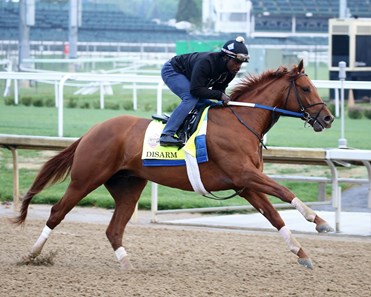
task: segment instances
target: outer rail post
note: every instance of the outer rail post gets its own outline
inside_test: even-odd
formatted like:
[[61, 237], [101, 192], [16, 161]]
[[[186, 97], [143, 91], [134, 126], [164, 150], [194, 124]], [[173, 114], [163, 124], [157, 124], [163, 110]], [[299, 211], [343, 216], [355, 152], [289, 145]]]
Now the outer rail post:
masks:
[[369, 179], [368, 188], [368, 208], [371, 208], [371, 163], [368, 161], [364, 160], [363, 163], [365, 166], [367, 170], [368, 174], [368, 181]]
[[100, 82], [100, 89], [99, 87], [100, 91], [100, 109], [104, 109], [104, 87], [103, 82]]
[[341, 208], [341, 204], [342, 196], [341, 198], [342, 193], [341, 188], [339, 185], [337, 193], [338, 197], [338, 203], [336, 208], [335, 217], [335, 226], [336, 232], [340, 232], [340, 224]]
[[338, 147], [341, 148], [347, 148], [347, 141], [345, 137], [345, 129], [344, 108], [345, 110], [344, 103], [344, 81], [346, 77], [346, 72], [345, 70], [346, 64], [344, 61], [340, 61], [342, 62], [339, 62], [339, 77], [341, 85], [340, 93], [341, 107], [341, 135], [338, 141]]
[[12, 151], [13, 163], [13, 200], [14, 208], [17, 209], [18, 209], [19, 201], [19, 176], [18, 157], [18, 152], [16, 148], [17, 147], [10, 147], [11, 153]]
[[335, 166], [331, 160], [326, 160], [326, 162], [330, 168], [332, 175], [331, 180], [332, 178], [332, 204], [334, 208], [336, 208], [338, 204], [338, 199], [339, 197], [337, 191], [338, 193], [338, 175], [337, 170]]
[[18, 80], [16, 79], [14, 79], [14, 102], [17, 106], [19, 103], [19, 95]]
[[63, 108], [64, 108], [63, 104], [64, 98], [63, 100], [64, 94], [64, 85], [66, 81], [70, 78], [71, 78], [72, 74], [65, 74], [61, 79], [59, 84], [59, 88], [58, 107], [58, 135], [59, 137], [63, 137]]
[[152, 181], [151, 194], [151, 212], [152, 216], [151, 221], [153, 222], [157, 222], [156, 214], [158, 210], [158, 184], [153, 182]]

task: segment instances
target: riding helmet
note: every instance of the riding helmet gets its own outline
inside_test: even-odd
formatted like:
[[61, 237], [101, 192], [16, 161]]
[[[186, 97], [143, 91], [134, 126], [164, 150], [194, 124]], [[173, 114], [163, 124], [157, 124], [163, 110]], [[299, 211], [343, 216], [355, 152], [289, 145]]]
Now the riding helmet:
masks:
[[238, 36], [235, 40], [230, 40], [226, 42], [223, 46], [221, 50], [224, 53], [229, 57], [237, 60], [241, 62], [247, 62], [249, 61], [249, 57], [248, 50], [244, 42], [245, 41], [243, 37], [242, 36]]

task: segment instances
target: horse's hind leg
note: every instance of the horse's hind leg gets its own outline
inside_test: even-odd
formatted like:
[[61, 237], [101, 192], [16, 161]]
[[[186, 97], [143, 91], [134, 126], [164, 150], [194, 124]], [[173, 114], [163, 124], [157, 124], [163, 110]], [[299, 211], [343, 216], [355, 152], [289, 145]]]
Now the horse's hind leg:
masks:
[[284, 239], [290, 251], [298, 256], [298, 263], [308, 268], [314, 268], [311, 260], [305, 252], [299, 242], [295, 238], [292, 234], [290, 230], [286, 227], [284, 222], [277, 210], [273, 206], [265, 194], [261, 193], [251, 192], [245, 192], [241, 193], [241, 196], [248, 200], [251, 205], [267, 218], [272, 225], [276, 228]]
[[85, 185], [83, 186], [81, 182], [71, 181], [66, 191], [61, 200], [54, 205], [51, 209], [51, 213], [41, 234], [36, 242], [31, 249], [29, 254], [26, 259], [32, 260], [38, 256], [41, 252], [43, 247], [52, 231], [64, 218], [69, 211], [81, 200], [88, 194], [92, 191], [97, 188], [97, 185]]
[[123, 235], [126, 226], [135, 210], [136, 205], [144, 188], [147, 184], [147, 180], [131, 176], [126, 176], [123, 174], [119, 173], [111, 178], [105, 183], [105, 186], [115, 200], [115, 209], [109, 225], [106, 231], [106, 235], [114, 251], [117, 259], [120, 264], [121, 269], [126, 270], [132, 268], [128, 258], [127, 253], [122, 243]]

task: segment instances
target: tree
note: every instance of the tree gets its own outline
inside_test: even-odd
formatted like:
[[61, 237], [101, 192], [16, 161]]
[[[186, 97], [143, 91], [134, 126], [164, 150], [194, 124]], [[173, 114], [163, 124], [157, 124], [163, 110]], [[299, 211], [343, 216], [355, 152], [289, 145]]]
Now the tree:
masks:
[[201, 22], [201, 11], [199, 5], [196, 4], [195, 0], [179, 0], [177, 13], [176, 16], [176, 21], [178, 22], [183, 21], [187, 21], [196, 24]]

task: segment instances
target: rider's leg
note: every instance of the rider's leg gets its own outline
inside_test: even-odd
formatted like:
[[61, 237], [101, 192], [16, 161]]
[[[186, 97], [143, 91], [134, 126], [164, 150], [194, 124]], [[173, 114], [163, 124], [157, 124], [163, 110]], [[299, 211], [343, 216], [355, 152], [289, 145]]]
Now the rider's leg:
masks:
[[190, 92], [190, 82], [186, 76], [175, 71], [168, 61], [164, 66], [162, 70], [162, 77], [164, 81], [173, 93], [180, 97], [182, 101], [175, 109], [171, 115], [164, 129], [160, 140], [169, 140], [172, 142], [171, 139], [174, 138], [174, 144], [180, 141], [173, 137], [183, 122], [190, 111], [194, 108], [198, 101], [196, 97], [192, 96]]

